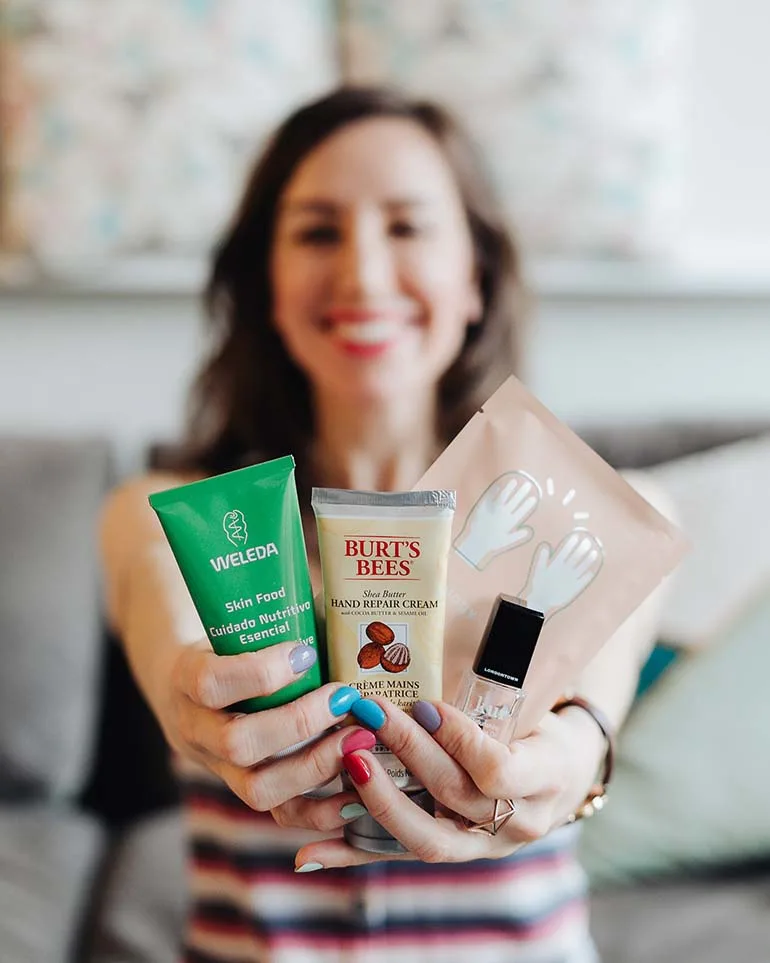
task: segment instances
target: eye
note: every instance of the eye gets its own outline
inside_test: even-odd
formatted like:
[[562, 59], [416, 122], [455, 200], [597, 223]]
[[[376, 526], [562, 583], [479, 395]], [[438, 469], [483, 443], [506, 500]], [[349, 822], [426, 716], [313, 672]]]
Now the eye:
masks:
[[325, 245], [335, 243], [339, 238], [339, 231], [334, 225], [316, 225], [302, 230], [297, 233], [296, 238], [301, 244], [312, 245]]
[[423, 233], [423, 228], [415, 222], [404, 219], [390, 223], [390, 233], [393, 237], [400, 238], [409, 238], [418, 236], [421, 233]]

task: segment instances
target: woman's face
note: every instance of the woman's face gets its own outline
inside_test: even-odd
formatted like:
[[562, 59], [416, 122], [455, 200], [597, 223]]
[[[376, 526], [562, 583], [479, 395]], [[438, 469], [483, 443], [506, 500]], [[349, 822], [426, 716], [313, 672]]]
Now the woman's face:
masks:
[[291, 356], [309, 377], [316, 390], [362, 401], [404, 398], [404, 393], [432, 388], [457, 356], [469, 325], [481, 315], [480, 298], [474, 276], [472, 240], [454, 176], [437, 143], [417, 123], [397, 118], [377, 118], [351, 123], [328, 138], [304, 159], [287, 185], [279, 205], [271, 265], [275, 323]]

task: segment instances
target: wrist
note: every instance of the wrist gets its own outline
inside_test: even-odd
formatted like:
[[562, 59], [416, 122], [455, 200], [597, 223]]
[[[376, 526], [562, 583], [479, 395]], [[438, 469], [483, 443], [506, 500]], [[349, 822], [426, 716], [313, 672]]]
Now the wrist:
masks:
[[[607, 799], [607, 787], [613, 771], [615, 750], [615, 744], [613, 727], [602, 710], [587, 700], [576, 695], [568, 699], [559, 700], [552, 708], [552, 712], [561, 715], [568, 713], [574, 718], [573, 726], [589, 724], [594, 733], [594, 739], [598, 738], [601, 748], [598, 756], [597, 775], [584, 799], [567, 818], [568, 823], [590, 816], [602, 809]], [[581, 729], [581, 736], [589, 740], [588, 730]], [[578, 714], [583, 716], [583, 724], [578, 721]]]
[[607, 749], [607, 742], [602, 732], [591, 717], [584, 711], [576, 706], [567, 706], [558, 713], [563, 720], [569, 724], [570, 730], [574, 735], [574, 744], [580, 755], [585, 757], [587, 761], [587, 768], [590, 772], [590, 776], [595, 782], [600, 776]]

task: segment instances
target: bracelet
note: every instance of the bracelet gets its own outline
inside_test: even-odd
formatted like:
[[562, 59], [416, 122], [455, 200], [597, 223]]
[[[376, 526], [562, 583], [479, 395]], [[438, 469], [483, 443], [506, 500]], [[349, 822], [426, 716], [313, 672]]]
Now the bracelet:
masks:
[[606, 740], [606, 752], [600, 781], [594, 784], [583, 802], [574, 813], [567, 817], [566, 823], [571, 824], [581, 819], [588, 818], [603, 809], [607, 801], [607, 786], [609, 782], [614, 768], [615, 747], [615, 739], [612, 727], [606, 715], [598, 708], [587, 700], [579, 696], [573, 696], [569, 698], [560, 699], [551, 709], [553, 713], [558, 713], [570, 707], [580, 708], [590, 716], [600, 729]]

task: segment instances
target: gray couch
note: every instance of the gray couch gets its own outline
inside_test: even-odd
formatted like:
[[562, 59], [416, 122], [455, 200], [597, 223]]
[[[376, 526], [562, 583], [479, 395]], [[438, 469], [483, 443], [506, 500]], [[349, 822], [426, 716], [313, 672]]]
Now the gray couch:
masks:
[[[175, 961], [174, 942], [182, 922], [183, 862], [175, 795], [160, 734], [135, 692], [119, 648], [103, 631], [96, 553], [96, 513], [111, 481], [109, 444], [94, 438], [59, 440], [7, 437], [0, 440], [0, 642], [3, 657], [0, 678], [0, 959], [5, 963], [63, 963], [76, 960], [145, 960], [160, 963]], [[146, 879], [163, 879], [159, 900], [145, 887]]]
[[[119, 646], [105, 634], [101, 621], [94, 535], [97, 508], [111, 480], [109, 444], [92, 438], [49, 441], [17, 438], [0, 441], [0, 644], [4, 660], [0, 681], [0, 961], [12, 963], [173, 963], [184, 914], [183, 844], [173, 783], [169, 777], [165, 747], [129, 676]], [[594, 901], [594, 932], [606, 963], [722, 963], [768, 963], [770, 959], [770, 869], [743, 866], [711, 876], [648, 881], [598, 894]], [[646, 465], [751, 433], [767, 425], [729, 425], [718, 428], [687, 425], [584, 432], [589, 441], [618, 466]]]

